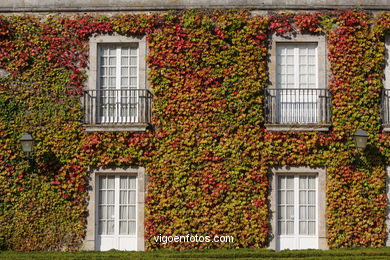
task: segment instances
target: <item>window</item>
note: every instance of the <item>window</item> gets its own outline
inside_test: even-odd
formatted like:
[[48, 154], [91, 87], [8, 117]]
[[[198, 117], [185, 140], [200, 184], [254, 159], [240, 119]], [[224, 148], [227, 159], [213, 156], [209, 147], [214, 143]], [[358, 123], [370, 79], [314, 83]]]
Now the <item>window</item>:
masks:
[[387, 35], [385, 39], [385, 72], [384, 87], [382, 97], [382, 116], [383, 126], [385, 131], [390, 131], [390, 63], [389, 53], [390, 47], [390, 35]]
[[132, 167], [128, 168], [102, 168], [92, 171], [91, 176], [90, 185], [88, 210], [89, 214], [87, 221], [87, 231], [86, 238], [84, 242], [84, 249], [104, 251], [112, 249], [123, 250], [144, 250], [144, 220], [145, 176], [145, 169], [141, 167]]
[[133, 37], [115, 36], [97, 36], [90, 39], [90, 68], [88, 89], [85, 90], [85, 94], [83, 100], [85, 115], [85, 125], [87, 130], [92, 131], [125, 131], [129, 130], [138, 131], [144, 131], [151, 118], [151, 109], [152, 93], [147, 89], [146, 82], [146, 65], [145, 61], [146, 45], [144, 37], [137, 38]]
[[[315, 41], [309, 36], [301, 36], [294, 40], [290, 40], [275, 38], [271, 54], [270, 73], [272, 86], [265, 91], [265, 107], [267, 128], [273, 125], [326, 125], [330, 123], [330, 94], [326, 87], [325, 52], [324, 40], [320, 41]], [[317, 130], [328, 130], [327, 129], [314, 129]]]
[[271, 224], [274, 235], [269, 246], [274, 250], [292, 249], [307, 249], [311, 248], [318, 249], [325, 249], [327, 245], [325, 234], [325, 171], [322, 169], [302, 167], [282, 167], [284, 168], [273, 169], [274, 176], [272, 180], [271, 195], [271, 209], [273, 213]]

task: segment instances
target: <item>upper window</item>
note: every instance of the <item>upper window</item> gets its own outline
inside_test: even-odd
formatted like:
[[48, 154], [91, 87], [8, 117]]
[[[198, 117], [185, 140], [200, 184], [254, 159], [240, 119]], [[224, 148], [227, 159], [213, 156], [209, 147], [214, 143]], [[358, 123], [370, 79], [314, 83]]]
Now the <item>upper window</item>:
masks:
[[146, 85], [146, 66], [145, 62], [146, 46], [144, 37], [138, 38], [132, 38], [120, 36], [98, 36], [91, 39], [90, 44], [90, 64], [89, 85], [85, 92], [84, 98], [85, 120], [87, 130], [96, 131], [102, 130], [107, 131], [131, 131], [144, 130], [151, 119], [151, 100], [152, 96]]
[[386, 131], [390, 131], [390, 63], [389, 53], [390, 47], [390, 35], [387, 35], [385, 41], [385, 65], [384, 86], [382, 98], [382, 119], [385, 132]]
[[[313, 41], [312, 37], [307, 37], [301, 36], [300, 39], [288, 40], [275, 39], [271, 53], [271, 59], [270, 70], [272, 86], [266, 89], [265, 98], [266, 124], [268, 128], [272, 128], [272, 125], [292, 125], [296, 126], [325, 125], [330, 123], [330, 96], [326, 84], [325, 47], [324, 42], [318, 41]], [[328, 130], [318, 128], [314, 130]]]

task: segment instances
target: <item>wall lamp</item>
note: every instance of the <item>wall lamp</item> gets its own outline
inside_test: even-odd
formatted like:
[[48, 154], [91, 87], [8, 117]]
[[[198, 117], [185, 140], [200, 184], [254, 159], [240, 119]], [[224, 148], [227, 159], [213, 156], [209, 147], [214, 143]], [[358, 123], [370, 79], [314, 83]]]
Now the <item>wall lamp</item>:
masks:
[[31, 135], [31, 134], [27, 132], [23, 134], [23, 135], [20, 139], [21, 146], [24, 153], [28, 156], [33, 152], [34, 148], [34, 140]]
[[354, 135], [353, 137], [356, 149], [357, 148], [363, 150], [366, 148], [367, 144], [368, 136], [367, 132], [361, 129], [359, 129]]

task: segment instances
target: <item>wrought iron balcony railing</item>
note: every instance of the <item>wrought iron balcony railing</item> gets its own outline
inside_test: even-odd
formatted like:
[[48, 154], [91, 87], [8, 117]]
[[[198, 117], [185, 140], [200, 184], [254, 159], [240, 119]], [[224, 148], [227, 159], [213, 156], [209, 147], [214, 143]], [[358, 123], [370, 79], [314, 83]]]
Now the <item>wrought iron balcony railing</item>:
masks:
[[382, 99], [382, 121], [384, 125], [390, 125], [390, 89], [385, 89], [383, 90]]
[[89, 90], [84, 90], [83, 104], [85, 115], [84, 123], [93, 125], [98, 124], [117, 124], [150, 123], [151, 119], [152, 93], [146, 89], [130, 89], [111, 89]]
[[331, 117], [330, 112], [331, 101], [330, 100], [331, 95], [328, 89], [268, 89], [265, 90], [265, 117], [266, 123], [271, 124], [330, 124]]

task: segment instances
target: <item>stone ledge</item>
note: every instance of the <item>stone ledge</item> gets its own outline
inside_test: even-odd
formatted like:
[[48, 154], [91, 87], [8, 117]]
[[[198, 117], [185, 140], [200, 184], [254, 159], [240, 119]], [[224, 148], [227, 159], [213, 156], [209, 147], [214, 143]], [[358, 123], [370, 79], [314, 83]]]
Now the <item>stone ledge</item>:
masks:
[[383, 130], [383, 131], [388, 132], [390, 132], [390, 124], [384, 124], [383, 126], [382, 124]]
[[329, 131], [331, 125], [329, 124], [323, 124], [319, 125], [317, 124], [297, 125], [276, 124], [265, 124], [265, 128], [269, 131], [275, 131], [279, 132], [284, 131], [302, 131], [311, 132], [316, 131], [325, 132]]
[[390, 9], [390, 5], [388, 0], [345, 0], [341, 1], [335, 0], [306, 0], [296, 1], [274, 0], [249, 1], [247, 0], [217, 0], [213, 2], [206, 0], [164, 0], [160, 1], [152, 0], [124, 0], [120, 1], [112, 0], [74, 0], [70, 1], [48, 0], [15, 0], [11, 1], [7, 0], [0, 0], [0, 12], [54, 12], [59, 11], [72, 12], [120, 11], [145, 10], [153, 10], [184, 9], [195, 8], [248, 8], [268, 10], [289, 9], [300, 9], [304, 10], [325, 9], [349, 9], [354, 8], [378, 10], [386, 11]]
[[97, 124], [95, 125], [83, 125], [84, 128], [86, 132], [143, 132], [151, 126], [148, 124]]

